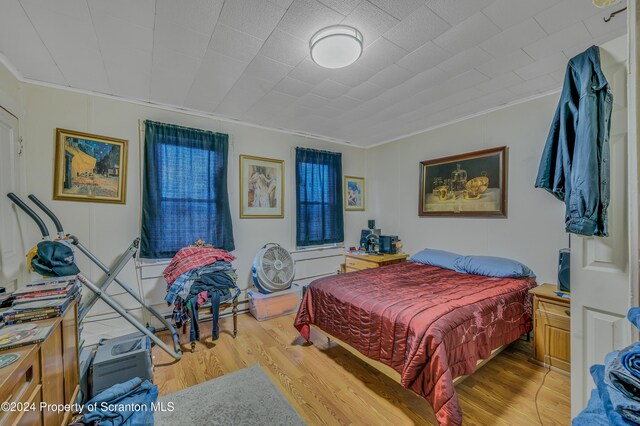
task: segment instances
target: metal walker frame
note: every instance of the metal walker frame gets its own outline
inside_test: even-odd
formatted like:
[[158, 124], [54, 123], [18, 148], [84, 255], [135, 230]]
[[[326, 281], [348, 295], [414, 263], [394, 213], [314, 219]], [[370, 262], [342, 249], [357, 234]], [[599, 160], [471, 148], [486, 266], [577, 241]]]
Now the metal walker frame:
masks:
[[[79, 307], [79, 322], [82, 322], [90, 310], [100, 298], [109, 306], [137, 329], [148, 337], [159, 347], [176, 360], [182, 359], [182, 350], [179, 343], [179, 336], [174, 326], [152, 307], [145, 303], [139, 294], [117, 276], [122, 270], [136, 255], [141, 238], [136, 237], [131, 244], [110, 269], [103, 263], [81, 243], [77, 237], [71, 234], [65, 234], [61, 223], [55, 214], [31, 193], [28, 198], [48, 216], [54, 223], [57, 233], [57, 240], [63, 239], [68, 241], [73, 245], [102, 270], [105, 274], [96, 285], [80, 273], [77, 279], [92, 292], [82, 301]], [[107, 288], [114, 281], [138, 302], [145, 309], [158, 319], [172, 334], [173, 349], [166, 344], [132, 315], [106, 292]], [[44, 222], [32, 209], [13, 193], [6, 195], [37, 224], [41, 232], [43, 240], [50, 240], [49, 232]]]

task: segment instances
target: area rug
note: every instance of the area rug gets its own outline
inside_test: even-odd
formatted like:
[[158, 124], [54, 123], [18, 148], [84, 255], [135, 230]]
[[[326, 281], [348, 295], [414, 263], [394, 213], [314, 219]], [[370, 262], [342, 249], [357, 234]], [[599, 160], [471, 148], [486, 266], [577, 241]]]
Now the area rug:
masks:
[[[305, 423], [279, 390], [271, 381], [261, 366], [257, 364], [243, 369], [162, 397], [158, 401], [166, 408], [162, 411], [155, 411], [155, 426], [198, 425], [305, 425]], [[173, 403], [173, 411], [165, 410], [169, 403]]]

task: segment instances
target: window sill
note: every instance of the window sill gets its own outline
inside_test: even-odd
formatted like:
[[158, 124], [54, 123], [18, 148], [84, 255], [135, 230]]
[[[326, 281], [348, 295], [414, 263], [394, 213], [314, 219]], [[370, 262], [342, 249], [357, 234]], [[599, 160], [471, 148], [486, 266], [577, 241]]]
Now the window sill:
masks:
[[298, 247], [297, 246], [295, 250], [291, 252], [292, 254], [297, 253], [301, 253], [315, 251], [320, 251], [334, 249], [342, 249], [345, 247], [344, 243], [338, 243], [334, 244], [329, 244], [313, 246]]

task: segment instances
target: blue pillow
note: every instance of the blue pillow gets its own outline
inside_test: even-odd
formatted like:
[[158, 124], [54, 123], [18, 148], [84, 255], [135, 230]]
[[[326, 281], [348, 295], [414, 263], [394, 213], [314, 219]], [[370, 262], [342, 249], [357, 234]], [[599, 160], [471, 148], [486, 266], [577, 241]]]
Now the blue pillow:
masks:
[[409, 260], [415, 262], [447, 269], [455, 270], [455, 264], [457, 259], [461, 257], [461, 255], [443, 250], [425, 249], [413, 255]]
[[454, 267], [456, 271], [472, 274], [494, 277], [510, 278], [525, 277], [531, 277], [535, 278], [534, 272], [525, 265], [517, 261], [511, 259], [498, 257], [486, 256], [460, 256], [455, 262]]

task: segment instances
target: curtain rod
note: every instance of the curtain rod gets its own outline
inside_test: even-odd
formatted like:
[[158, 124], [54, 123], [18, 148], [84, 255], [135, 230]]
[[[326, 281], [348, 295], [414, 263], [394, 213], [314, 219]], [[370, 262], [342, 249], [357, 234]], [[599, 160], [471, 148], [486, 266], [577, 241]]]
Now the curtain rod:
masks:
[[142, 120], [142, 122], [146, 124], [147, 122], [165, 126], [172, 126], [178, 128], [184, 129], [185, 130], [196, 131], [215, 134], [229, 136], [228, 134], [214, 131], [196, 128], [188, 127], [170, 123], [165, 123], [152, 120]]

